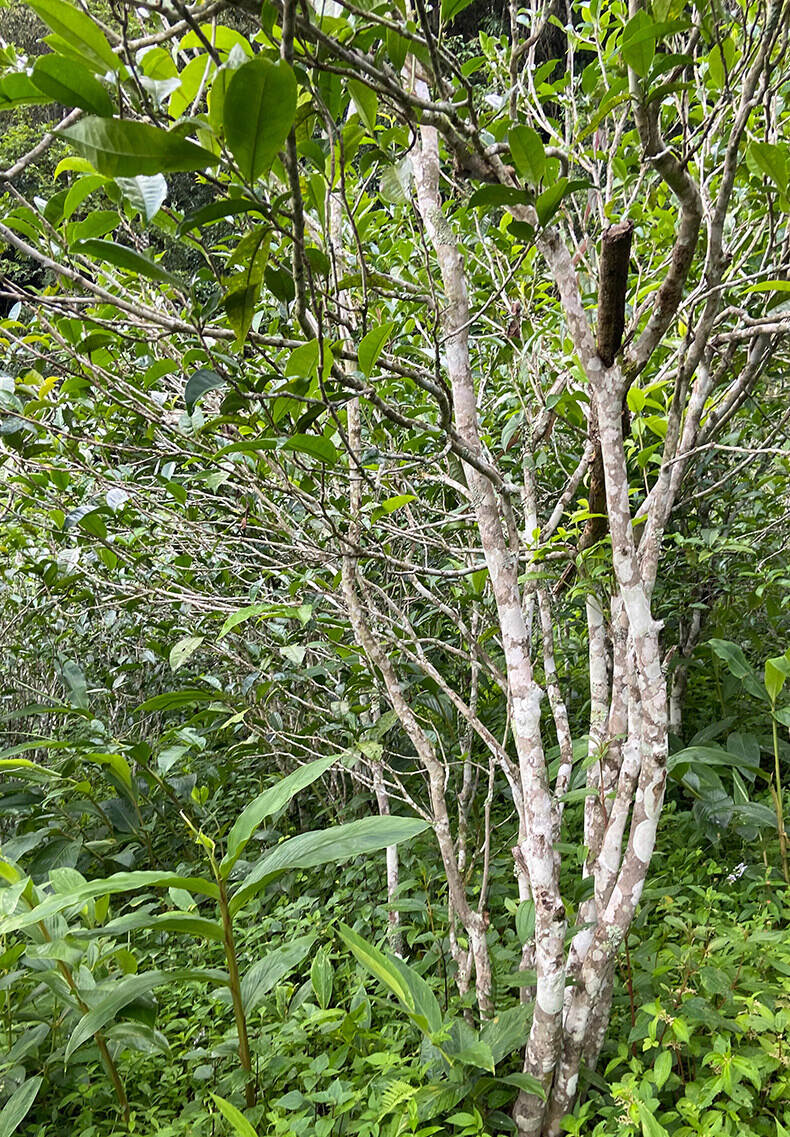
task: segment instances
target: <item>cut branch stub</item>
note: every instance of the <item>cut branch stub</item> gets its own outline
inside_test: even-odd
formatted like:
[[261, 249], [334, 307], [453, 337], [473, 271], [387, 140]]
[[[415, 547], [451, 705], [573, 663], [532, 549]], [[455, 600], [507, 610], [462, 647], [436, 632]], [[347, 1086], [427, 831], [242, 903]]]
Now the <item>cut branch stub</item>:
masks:
[[609, 227], [603, 234], [600, 253], [596, 351], [607, 368], [612, 366], [623, 339], [625, 324], [625, 306], [630, 255], [634, 224], [629, 218]]

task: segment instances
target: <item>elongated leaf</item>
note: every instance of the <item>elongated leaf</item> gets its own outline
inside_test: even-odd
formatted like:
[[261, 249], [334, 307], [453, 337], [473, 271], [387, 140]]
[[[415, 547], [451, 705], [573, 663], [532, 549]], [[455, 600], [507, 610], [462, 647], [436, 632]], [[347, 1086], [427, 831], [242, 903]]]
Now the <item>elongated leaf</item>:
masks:
[[337, 451], [332, 441], [319, 435], [295, 434], [289, 438], [281, 449], [285, 451], [295, 451], [309, 455], [329, 465], [336, 464], [338, 456]]
[[392, 816], [369, 817], [323, 830], [306, 832], [286, 840], [262, 858], [242, 882], [231, 903], [231, 911], [235, 913], [270, 880], [282, 873], [297, 868], [308, 868], [335, 862], [340, 862], [394, 845], [413, 838], [428, 827], [428, 823], [415, 818]]
[[168, 186], [165, 177], [161, 174], [148, 175], [142, 175], [132, 178], [117, 178], [116, 182], [121, 189], [125, 199], [149, 221], [158, 213], [168, 196]]
[[747, 660], [741, 647], [733, 642], [714, 638], [708, 641], [715, 654], [724, 662], [733, 675], [741, 680], [745, 689], [751, 694], [765, 701], [769, 701], [769, 696], [754, 670]]
[[235, 1133], [240, 1137], [258, 1137], [252, 1125], [239, 1109], [230, 1102], [216, 1094], [212, 1092], [211, 1096], [221, 1113], [232, 1126]]
[[164, 710], [168, 710], [176, 708], [204, 702], [211, 702], [219, 698], [219, 693], [215, 691], [209, 691], [202, 689], [187, 689], [174, 692], [165, 692], [159, 695], [153, 696], [140, 705], [137, 709], [138, 714]]
[[190, 230], [212, 224], [230, 217], [245, 213], [254, 212], [261, 214], [265, 212], [263, 204], [246, 199], [241, 198], [212, 202], [193, 213], [185, 217], [179, 226], [178, 234], [182, 235]]
[[524, 1073], [516, 1073], [500, 1079], [506, 1084], [514, 1086], [526, 1093], [538, 1096], [545, 1101], [545, 1089], [539, 1080], [530, 1074]]
[[441, 5], [441, 18], [442, 22], [448, 22], [452, 20], [473, 2], [473, 0], [442, 0]]
[[42, 90], [27, 74], [20, 72], [12, 72], [0, 77], [0, 111], [12, 110], [18, 107], [45, 104], [52, 101], [52, 96], [45, 94]]
[[[403, 961], [381, 951], [342, 922], [338, 929], [341, 937], [361, 964], [394, 993], [421, 1029], [429, 1036], [440, 1031], [444, 1022], [440, 1006], [429, 986], [423, 978]], [[490, 1069], [490, 1058], [487, 1059], [482, 1068]]]
[[182, 912], [169, 911], [164, 913], [136, 912], [117, 918], [105, 925], [94, 928], [76, 928], [73, 933], [79, 939], [89, 939], [107, 935], [115, 935], [138, 929], [173, 932], [190, 935], [200, 939], [223, 942], [223, 929], [218, 921]]
[[63, 0], [29, 0], [29, 5], [54, 32], [88, 61], [92, 63], [98, 72], [125, 70], [97, 24], [81, 10]]
[[233, 75], [228, 85], [223, 108], [223, 121], [226, 140], [244, 178], [252, 183], [268, 170], [285, 141], [295, 118], [297, 95], [296, 81], [292, 68], [284, 61], [277, 62], [258, 56], [237, 70]]
[[202, 395], [211, 390], [219, 388], [224, 385], [225, 380], [213, 370], [201, 369], [191, 375], [185, 387], [184, 397], [187, 411], [191, 416], [198, 401]]
[[77, 61], [60, 55], [48, 54], [37, 59], [33, 73], [33, 81], [39, 89], [65, 106], [78, 107], [101, 117], [111, 117], [114, 110], [113, 103], [106, 89], [90, 70]]
[[80, 121], [62, 132], [79, 153], [88, 159], [97, 171], [111, 177], [130, 177], [180, 171], [202, 170], [217, 163], [216, 157], [208, 151], [177, 134], [168, 132], [147, 123], [124, 120], [90, 117]]
[[230, 615], [225, 621], [217, 638], [222, 639], [227, 633], [241, 623], [249, 619], [258, 617], [277, 618], [294, 618], [298, 617], [299, 610], [298, 606], [277, 605], [267, 602], [263, 602], [247, 606]]
[[111, 992], [81, 1018], [70, 1037], [65, 1050], [64, 1061], [67, 1062], [75, 1051], [110, 1022], [128, 1005], [157, 987], [176, 982], [207, 982], [213, 984], [227, 984], [228, 978], [225, 972], [214, 969], [207, 970], [195, 969], [180, 969], [173, 971], [156, 971], [127, 977], [114, 983]]
[[543, 142], [535, 130], [525, 125], [516, 125], [510, 129], [508, 136], [508, 142], [515, 165], [520, 175], [533, 186], [537, 186], [544, 174], [546, 165], [546, 156]]
[[390, 337], [395, 326], [393, 321], [388, 321], [373, 329], [366, 334], [360, 343], [358, 351], [358, 358], [359, 366], [366, 376], [370, 376], [383, 349]]
[[301, 767], [261, 793], [241, 813], [230, 830], [227, 840], [227, 852], [220, 865], [220, 870], [225, 877], [230, 871], [254, 832], [266, 817], [278, 812], [299, 792], [320, 778], [333, 764], [338, 758], [334, 755], [329, 755]]
[[269, 992], [295, 967], [306, 957], [315, 942], [316, 935], [310, 934], [292, 940], [269, 952], [249, 969], [242, 979], [241, 984], [242, 997], [245, 1009], [248, 1014], [257, 1008]]
[[198, 649], [203, 642], [204, 636], [188, 636], [182, 638], [174, 645], [169, 654], [169, 662], [172, 670], [175, 671], [183, 665]]
[[89, 239], [76, 242], [72, 247], [73, 252], [99, 259], [120, 268], [164, 283], [168, 283], [180, 288], [185, 287], [179, 280], [160, 265], [132, 248], [112, 241], [99, 239]]
[[500, 1013], [483, 1027], [480, 1037], [490, 1048], [496, 1065], [524, 1043], [532, 1016], [532, 1009], [530, 1005], [519, 1004]]
[[5, 1104], [0, 1114], [0, 1137], [10, 1137], [19, 1127], [31, 1108], [43, 1081], [42, 1077], [38, 1076], [25, 1080], [14, 1092]]
[[174, 874], [154, 871], [119, 872], [103, 879], [91, 881], [70, 893], [51, 896], [31, 910], [0, 920], [0, 933], [7, 933], [31, 926], [73, 906], [79, 905], [97, 896], [128, 892], [151, 887], [172, 887], [181, 888], [219, 899], [219, 890], [213, 882], [201, 877], [185, 877]]

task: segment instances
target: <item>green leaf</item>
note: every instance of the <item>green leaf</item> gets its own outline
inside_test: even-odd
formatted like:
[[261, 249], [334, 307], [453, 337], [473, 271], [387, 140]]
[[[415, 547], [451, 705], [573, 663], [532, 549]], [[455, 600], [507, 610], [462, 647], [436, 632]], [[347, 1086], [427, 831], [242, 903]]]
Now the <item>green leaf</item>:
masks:
[[672, 1053], [669, 1049], [664, 1049], [659, 1054], [655, 1061], [653, 1071], [657, 1087], [661, 1089], [668, 1079], [671, 1073], [673, 1060]]
[[172, 671], [176, 671], [190, 658], [203, 642], [205, 637], [201, 636], [188, 636], [182, 638], [174, 645], [169, 654], [169, 661]]
[[89, 69], [76, 60], [60, 55], [48, 54], [37, 58], [32, 77], [35, 84], [41, 91], [65, 106], [78, 107], [100, 117], [112, 117], [114, 106], [107, 90]]
[[271, 236], [270, 230], [263, 226], [258, 226], [243, 237], [233, 256], [231, 263], [243, 263], [243, 271], [228, 278], [229, 289], [223, 300], [230, 324], [236, 334], [236, 346], [241, 346], [246, 338], [252, 322], [260, 295], [263, 276], [267, 261]]
[[520, 902], [516, 915], [516, 928], [521, 944], [523, 945], [532, 940], [534, 936], [536, 920], [536, 912], [534, 900], [526, 899]]
[[360, 118], [372, 136], [374, 132], [378, 108], [378, 98], [375, 92], [360, 80], [350, 79], [348, 83], [349, 91]]
[[764, 667], [764, 684], [770, 700], [773, 704], [781, 692], [790, 673], [790, 660], [787, 655], [766, 659]]
[[568, 179], [563, 177], [559, 179], [536, 198], [535, 206], [541, 226], [545, 226], [555, 214], [569, 188]]
[[249, 619], [258, 617], [275, 618], [299, 618], [299, 607], [273, 604], [269, 602], [261, 602], [249, 605], [231, 614], [225, 621], [218, 635], [218, 639], [222, 639], [225, 635], [239, 624]]
[[226, 973], [215, 969], [206, 970], [196, 969], [180, 969], [173, 971], [158, 971], [129, 976], [114, 982], [111, 992], [97, 1003], [92, 1009], [81, 1018], [70, 1037], [64, 1053], [64, 1063], [68, 1061], [75, 1051], [110, 1022], [128, 1005], [157, 987], [183, 981], [227, 984], [228, 980]]
[[157, 712], [204, 702], [212, 702], [219, 697], [218, 692], [201, 689], [185, 689], [180, 691], [168, 692], [153, 696], [138, 706], [137, 713]]
[[268, 170], [285, 142], [294, 120], [296, 111], [297, 89], [294, 72], [285, 61], [274, 62], [259, 55], [237, 70], [228, 84], [223, 110], [224, 133], [229, 148], [244, 178], [249, 182], [253, 182]]
[[161, 173], [154, 175], [139, 175], [134, 178], [117, 178], [116, 182], [121, 189], [125, 199], [144, 216], [148, 223], [157, 214], [167, 198], [168, 194], [167, 181]]
[[654, 22], [644, 9], [639, 9], [626, 25], [622, 35], [620, 50], [623, 60], [640, 78], [644, 78], [648, 73], [654, 57], [657, 30]]
[[223, 1116], [229, 1121], [238, 1137], [257, 1137], [256, 1131], [251, 1124], [244, 1116], [239, 1109], [230, 1102], [218, 1095], [212, 1092], [211, 1096]]
[[0, 77], [0, 111], [12, 110], [19, 107], [44, 104], [51, 102], [52, 97], [43, 93], [41, 89], [27, 74], [20, 72], [12, 72]]
[[313, 375], [318, 363], [320, 352], [320, 346], [316, 338], [301, 345], [292, 351], [284, 369], [285, 377], [309, 377]]
[[767, 701], [768, 696], [755, 671], [748, 662], [740, 646], [732, 642], [718, 639], [712, 639], [707, 642], [715, 653], [726, 665], [732, 674], [737, 678], [741, 679], [745, 688], [750, 694]]
[[199, 399], [208, 391], [220, 388], [226, 381], [214, 371], [207, 369], [200, 369], [191, 375], [185, 387], [184, 398], [188, 414], [192, 415]]
[[441, 5], [441, 19], [444, 24], [452, 20], [469, 6], [474, 0], [442, 0]]
[[519, 1004], [499, 1013], [495, 1018], [487, 1022], [480, 1033], [480, 1037], [490, 1048], [496, 1065], [515, 1050], [522, 1046], [532, 1015], [532, 1006]]
[[88, 62], [92, 63], [96, 71], [102, 74], [107, 71], [125, 71], [120, 59], [116, 56], [98, 25], [84, 12], [63, 0], [30, 0], [29, 5], [50, 28]]
[[114, 266], [148, 278], [173, 285], [183, 290], [184, 284], [160, 265], [130, 247], [107, 240], [93, 238], [75, 242], [71, 247], [72, 252], [104, 261]]
[[328, 1008], [331, 1000], [334, 972], [326, 950], [322, 948], [317, 952], [310, 970], [310, 979], [312, 987], [320, 1008], [324, 1010]]
[[235, 913], [269, 881], [286, 871], [344, 861], [412, 839], [428, 827], [428, 823], [415, 818], [388, 815], [384, 816], [373, 816], [322, 830], [306, 832], [284, 841], [261, 859], [242, 882], [231, 903], [231, 911]]
[[296, 434], [288, 439], [282, 447], [282, 451], [295, 451], [309, 455], [324, 463], [332, 465], [337, 462], [338, 454], [334, 445], [330, 440], [318, 435]]
[[786, 192], [788, 187], [788, 167], [785, 149], [778, 145], [765, 142], [754, 141], [749, 144], [747, 155], [747, 160], [752, 167], [765, 176], [769, 177], [782, 192]]
[[263, 204], [246, 199], [239, 198], [212, 202], [184, 218], [178, 229], [178, 234], [182, 235], [190, 230], [216, 223], [229, 217], [251, 212], [262, 214], [266, 211]]
[[95, 928], [76, 928], [73, 933], [79, 939], [108, 935], [116, 935], [139, 929], [172, 932], [189, 935], [199, 939], [222, 942], [224, 937], [222, 926], [218, 921], [178, 911], [169, 911], [161, 913], [136, 912], [125, 915]]
[[176, 887], [203, 894], [215, 899], [219, 899], [219, 890], [214, 882], [201, 877], [185, 877], [174, 874], [155, 871], [118, 872], [108, 877], [91, 881], [70, 893], [49, 896], [33, 909], [0, 920], [0, 934], [13, 932], [39, 923], [71, 907], [79, 906], [98, 896], [129, 892], [152, 887]]
[[78, 122], [62, 132], [78, 152], [88, 159], [97, 171], [111, 177], [130, 177], [180, 171], [202, 170], [217, 163], [217, 159], [213, 154], [178, 134], [166, 131], [147, 123], [125, 120], [90, 117]]
[[16, 1131], [30, 1110], [43, 1082], [43, 1077], [37, 1076], [25, 1081], [17, 1088], [5, 1104], [0, 1114], [0, 1137], [11, 1137]]
[[390, 337], [395, 325], [393, 321], [389, 321], [373, 329], [366, 334], [361, 341], [358, 350], [358, 357], [359, 367], [368, 378], [371, 374], [379, 357]]
[[416, 1023], [428, 1035], [436, 1034], [442, 1029], [443, 1017], [438, 1001], [426, 982], [414, 969], [395, 957], [378, 949], [345, 924], [341, 922], [338, 927], [339, 934], [361, 964], [393, 992]]
[[525, 1093], [537, 1096], [544, 1100], [546, 1096], [544, 1087], [538, 1079], [527, 1073], [516, 1073], [507, 1076], [501, 1079], [505, 1084], [514, 1086]]
[[227, 840], [227, 852], [220, 865], [220, 870], [223, 876], [227, 876], [254, 832], [265, 818], [278, 812], [288, 804], [295, 795], [321, 777], [337, 760], [337, 756], [333, 754], [304, 765], [258, 795], [241, 813], [230, 830]]
[[477, 1041], [471, 1043], [453, 1054], [453, 1058], [465, 1065], [495, 1073], [495, 1065], [490, 1047], [485, 1042]]
[[245, 1010], [248, 1014], [257, 1009], [267, 994], [277, 986], [285, 976], [305, 958], [314, 944], [316, 937], [313, 933], [289, 941], [281, 946], [267, 953], [252, 965], [242, 979], [241, 984], [242, 998]]
[[642, 1102], [638, 1102], [638, 1111], [643, 1137], [669, 1137], [668, 1131], [662, 1126], [651, 1112], [646, 1104]]
[[536, 130], [524, 125], [516, 125], [511, 128], [508, 135], [508, 143], [514, 163], [519, 174], [533, 186], [537, 186], [544, 174], [546, 165], [546, 156], [543, 143]]
[[484, 206], [494, 208], [515, 204], [528, 205], [533, 198], [529, 191], [501, 185], [490, 184], [479, 187], [471, 196], [469, 200], [470, 206], [475, 207]]

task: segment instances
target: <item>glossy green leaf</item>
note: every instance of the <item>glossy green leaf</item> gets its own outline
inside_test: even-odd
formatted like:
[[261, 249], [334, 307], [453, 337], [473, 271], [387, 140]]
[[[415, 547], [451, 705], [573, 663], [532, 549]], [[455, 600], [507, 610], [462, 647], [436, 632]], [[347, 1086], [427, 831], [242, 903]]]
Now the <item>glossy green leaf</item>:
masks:
[[71, 893], [49, 896], [31, 910], [0, 920], [0, 934], [19, 930], [43, 921], [71, 907], [79, 906], [98, 896], [129, 892], [154, 887], [176, 887], [203, 894], [218, 900], [219, 891], [215, 883], [201, 877], [185, 877], [171, 873], [153, 871], [123, 872], [89, 882]]
[[519, 1072], [507, 1076], [501, 1079], [505, 1084], [514, 1086], [526, 1093], [537, 1096], [544, 1100], [546, 1096], [544, 1087], [540, 1081], [532, 1075], [527, 1073]]
[[66, 1045], [64, 1059], [66, 1063], [76, 1050], [116, 1017], [126, 1006], [158, 987], [179, 982], [206, 982], [213, 985], [228, 983], [227, 973], [214, 969], [207, 970], [195, 969], [179, 969], [172, 971], [156, 971], [130, 976], [114, 981], [110, 992], [79, 1020]]
[[40, 1075], [26, 1080], [19, 1085], [5, 1104], [0, 1112], [0, 1137], [9, 1137], [16, 1132], [30, 1110], [44, 1079]]
[[764, 667], [764, 684], [770, 700], [773, 704], [781, 692], [790, 673], [790, 658], [786, 655], [766, 659]]
[[231, 902], [231, 910], [235, 913], [270, 880], [286, 871], [343, 861], [377, 851], [410, 839], [425, 831], [429, 823], [414, 818], [389, 815], [368, 817], [322, 830], [306, 832], [284, 841], [264, 856], [244, 879]]
[[99, 26], [82, 10], [63, 0], [29, 0], [29, 5], [51, 29], [79, 54], [92, 63], [96, 71], [100, 73], [124, 70], [121, 61], [113, 51]]
[[264, 956], [251, 966], [241, 980], [241, 991], [245, 1010], [248, 1014], [257, 1009], [267, 994], [274, 989], [283, 978], [307, 956], [316, 939], [315, 934], [308, 934], [291, 940], [277, 948], [267, 952]]
[[240, 346], [244, 342], [251, 326], [260, 295], [263, 276], [266, 265], [271, 237], [270, 231], [265, 226], [260, 226], [245, 235], [233, 255], [230, 264], [242, 264], [242, 271], [231, 276], [227, 279], [228, 288], [223, 301], [231, 326], [236, 334], [236, 345]]
[[337, 755], [330, 755], [304, 765], [258, 795], [241, 813], [228, 833], [227, 844], [227, 852], [220, 865], [220, 871], [227, 876], [253, 834], [265, 818], [277, 813], [289, 803], [295, 795], [321, 777], [337, 760]]
[[227, 633], [240, 624], [252, 618], [297, 618], [299, 610], [297, 606], [280, 605], [267, 602], [262, 602], [255, 604], [249, 605], [231, 614], [225, 621], [218, 635], [218, 639], [222, 639]]
[[90, 117], [80, 121], [62, 132], [77, 151], [89, 160], [97, 171], [111, 177], [131, 177], [169, 172], [202, 170], [217, 163], [213, 154], [178, 134], [166, 131], [147, 123], [136, 121]]
[[236, 1106], [212, 1091], [211, 1096], [223, 1116], [231, 1125], [238, 1137], [257, 1137], [256, 1131], [252, 1125]]
[[157, 214], [168, 197], [168, 186], [165, 178], [161, 173], [152, 175], [139, 175], [133, 178], [116, 178], [116, 182], [120, 188], [125, 199], [144, 216], [146, 221], [151, 221]]
[[375, 92], [362, 81], [353, 79], [348, 81], [348, 87], [355, 107], [361, 120], [367, 128], [369, 133], [373, 136], [376, 121], [378, 106], [378, 98]]
[[44, 104], [52, 102], [52, 96], [45, 94], [41, 88], [26, 74], [21, 72], [10, 72], [0, 78], [0, 111], [9, 111], [20, 107]]
[[114, 111], [114, 105], [107, 90], [91, 71], [76, 60], [53, 54], [48, 54], [37, 58], [33, 72], [33, 81], [40, 90], [63, 105], [82, 108], [92, 114], [104, 117], [111, 117]]
[[293, 451], [308, 455], [331, 466], [337, 462], [338, 454], [334, 445], [330, 440], [319, 435], [295, 434], [288, 439], [282, 447], [282, 451]]
[[654, 21], [641, 7], [628, 22], [625, 27], [622, 36], [620, 50], [623, 60], [640, 78], [644, 78], [648, 73], [655, 54], [656, 30]]
[[322, 948], [316, 954], [310, 969], [310, 979], [312, 988], [320, 1008], [324, 1010], [328, 1008], [331, 1001], [334, 971], [327, 952]]
[[533, 186], [537, 186], [544, 174], [546, 166], [546, 156], [543, 143], [537, 132], [532, 128], [525, 125], [515, 125], [508, 132], [508, 143], [515, 166], [521, 177]]
[[435, 996], [427, 983], [415, 970], [397, 957], [381, 951], [342, 922], [338, 927], [339, 934], [361, 964], [394, 993], [410, 1015], [426, 1034], [436, 1034], [441, 1030], [443, 1021], [441, 1009]]
[[369, 331], [360, 342], [358, 350], [358, 360], [360, 368], [368, 378], [373, 371], [380, 355], [390, 338], [395, 325], [393, 321], [388, 321]]
[[163, 283], [167, 283], [183, 289], [183, 283], [159, 264], [128, 246], [112, 241], [95, 238], [78, 241], [70, 247], [73, 253], [87, 256], [101, 260], [116, 267]]
[[290, 66], [284, 61], [273, 62], [261, 55], [236, 70], [228, 85], [223, 108], [223, 122], [226, 141], [243, 177], [251, 183], [268, 170], [285, 142], [294, 120], [296, 111], [297, 91], [295, 76]]
[[443, 23], [451, 21], [471, 4], [474, 0], [442, 0], [441, 5], [441, 19]]
[[185, 386], [184, 397], [188, 414], [192, 414], [199, 399], [209, 391], [217, 389], [224, 385], [225, 380], [213, 370], [207, 369], [200, 369], [191, 375]]

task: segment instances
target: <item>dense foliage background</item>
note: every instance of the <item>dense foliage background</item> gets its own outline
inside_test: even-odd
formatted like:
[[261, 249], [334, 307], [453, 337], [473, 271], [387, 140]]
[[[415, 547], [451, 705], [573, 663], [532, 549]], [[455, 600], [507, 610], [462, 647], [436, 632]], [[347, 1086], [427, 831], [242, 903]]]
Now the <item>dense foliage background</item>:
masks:
[[[623, 393], [624, 461], [636, 530], [662, 474], [687, 456], [664, 449], [692, 379], [682, 371], [716, 294], [700, 372], [711, 376], [702, 428], [665, 529], [652, 599], [668, 696], [668, 791], [647, 884], [614, 965], [611, 1020], [599, 1059], [584, 1063], [566, 1133], [785, 1137], [790, 1128], [790, 954], [785, 792], [790, 754], [787, 385], [788, 278], [787, 5], [650, 3], [397, 5], [139, 4], [37, 0], [0, 9], [2, 365], [0, 391], [0, 1135], [339, 1135], [509, 1134], [516, 1095], [547, 1096], [524, 1056], [536, 989], [536, 903], [515, 886], [513, 847], [523, 840], [512, 777], [515, 732], [506, 647], [468, 477], [474, 455], [451, 423], [445, 302], [427, 215], [417, 202], [418, 134], [441, 108], [442, 184], [469, 283], [480, 464], [504, 495], [536, 498], [520, 520], [524, 600], [546, 597], [551, 633], [530, 608], [536, 680], [549, 691], [544, 763], [552, 778], [570, 755], [556, 848], [566, 946], [586, 932], [592, 888], [586, 827], [591, 775], [620, 737], [592, 746], [590, 597], [607, 613], [619, 593], [602, 498], [596, 498], [591, 395], [541, 243], [556, 224], [572, 251], [585, 311], [595, 312], [602, 235], [622, 216], [633, 222], [624, 353], [644, 330], [676, 248], [677, 201], [639, 135], [637, 108], [660, 104], [660, 126], [699, 182], [708, 221], [728, 160], [736, 163], [720, 278], [710, 280], [710, 231], [650, 363]], [[467, 921], [438, 848], [437, 798], [416, 736], [437, 764]], [[435, 81], [436, 105], [396, 86], [408, 62]], [[738, 98], [764, 41], [769, 44], [740, 135]], [[450, 146], [464, 100], [481, 146]], [[481, 928], [492, 975], [483, 988], [469, 929]], [[503, 154], [516, 187], [482, 176]], [[387, 660], [408, 707], [394, 700]]]

